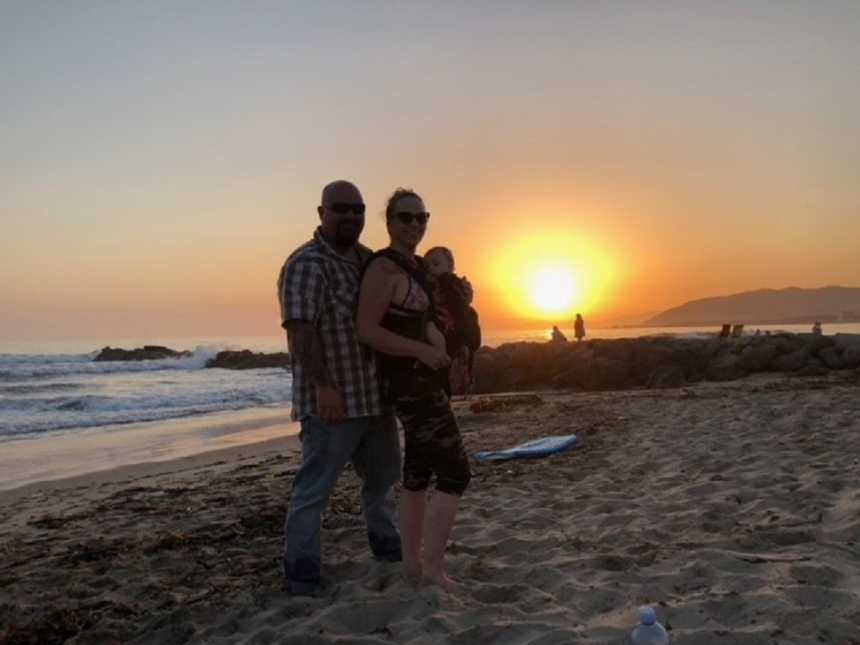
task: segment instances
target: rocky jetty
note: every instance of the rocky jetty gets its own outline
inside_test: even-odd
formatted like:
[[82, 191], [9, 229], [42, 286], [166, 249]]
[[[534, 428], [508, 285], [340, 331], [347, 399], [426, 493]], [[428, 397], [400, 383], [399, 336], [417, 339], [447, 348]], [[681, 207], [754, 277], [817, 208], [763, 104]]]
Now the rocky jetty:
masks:
[[255, 353], [248, 350], [241, 351], [222, 351], [217, 354], [215, 358], [207, 361], [206, 367], [211, 368], [220, 368], [241, 370], [246, 369], [271, 368], [289, 368], [289, 355], [286, 353]]
[[180, 358], [190, 356], [192, 352], [186, 351], [177, 351], [163, 346], [151, 345], [146, 345], [143, 347], [130, 350], [118, 348], [104, 347], [95, 358], [94, 360], [98, 362], [119, 361], [134, 361], [155, 360], [169, 358]]
[[827, 336], [808, 334], [775, 334], [724, 338], [651, 337], [631, 339], [597, 339], [579, 343], [509, 343], [494, 349], [485, 347], [477, 353], [475, 363], [475, 393], [486, 393], [548, 389], [611, 390], [643, 386], [657, 388], [679, 387], [699, 381], [729, 381], [759, 372], [782, 372], [806, 376], [825, 375], [831, 370], [860, 368], [860, 335], [842, 334]]

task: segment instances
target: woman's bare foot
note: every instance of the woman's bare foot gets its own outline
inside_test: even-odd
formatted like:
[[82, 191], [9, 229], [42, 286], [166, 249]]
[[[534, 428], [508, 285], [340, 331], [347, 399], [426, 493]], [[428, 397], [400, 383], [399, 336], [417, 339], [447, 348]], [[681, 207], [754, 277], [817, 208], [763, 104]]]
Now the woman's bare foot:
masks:
[[439, 571], [424, 571], [423, 580], [427, 583], [438, 586], [448, 593], [450, 594], [458, 592], [461, 588], [459, 584], [449, 577], [443, 569]]
[[423, 576], [423, 572], [420, 564], [416, 566], [403, 566], [401, 572], [404, 579], [410, 584], [417, 586], [421, 584]]

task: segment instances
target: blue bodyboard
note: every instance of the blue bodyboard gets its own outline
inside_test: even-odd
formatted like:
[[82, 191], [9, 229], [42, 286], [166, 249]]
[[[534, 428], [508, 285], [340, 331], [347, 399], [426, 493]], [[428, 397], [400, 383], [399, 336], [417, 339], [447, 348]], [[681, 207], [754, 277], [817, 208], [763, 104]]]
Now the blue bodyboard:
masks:
[[520, 458], [536, 458], [559, 453], [573, 446], [577, 442], [576, 435], [545, 437], [529, 441], [511, 448], [497, 451], [480, 451], [472, 454], [474, 459], [482, 461], [496, 461]]

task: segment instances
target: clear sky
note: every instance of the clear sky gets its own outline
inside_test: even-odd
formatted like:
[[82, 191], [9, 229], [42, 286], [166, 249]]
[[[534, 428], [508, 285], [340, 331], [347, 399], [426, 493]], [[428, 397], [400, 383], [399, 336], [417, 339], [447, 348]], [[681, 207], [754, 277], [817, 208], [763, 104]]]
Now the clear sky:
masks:
[[353, 179], [362, 190], [370, 211], [363, 241], [374, 248], [387, 243], [381, 213], [386, 196], [400, 184], [422, 193], [432, 216], [426, 244], [446, 244], [456, 252], [458, 271], [472, 279], [483, 321], [492, 325], [537, 314], [519, 283], [552, 272], [572, 295], [564, 306], [606, 320], [658, 311], [693, 298], [765, 287], [860, 286], [860, 3], [854, 1], [596, 2], [51, 2], [0, 0], [0, 245], [0, 340], [279, 333], [274, 280], [287, 253], [312, 235], [321, 185], [334, 178]]

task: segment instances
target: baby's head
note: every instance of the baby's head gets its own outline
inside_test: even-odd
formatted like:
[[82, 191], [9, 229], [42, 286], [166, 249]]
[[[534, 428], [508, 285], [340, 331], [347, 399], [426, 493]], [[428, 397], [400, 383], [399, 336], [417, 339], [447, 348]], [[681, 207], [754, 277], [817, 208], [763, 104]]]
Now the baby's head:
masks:
[[424, 260], [428, 270], [431, 275], [436, 276], [454, 272], [454, 259], [452, 251], [446, 247], [439, 246], [429, 249], [424, 256]]

